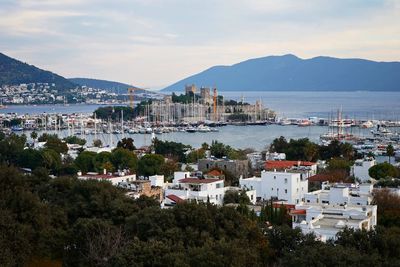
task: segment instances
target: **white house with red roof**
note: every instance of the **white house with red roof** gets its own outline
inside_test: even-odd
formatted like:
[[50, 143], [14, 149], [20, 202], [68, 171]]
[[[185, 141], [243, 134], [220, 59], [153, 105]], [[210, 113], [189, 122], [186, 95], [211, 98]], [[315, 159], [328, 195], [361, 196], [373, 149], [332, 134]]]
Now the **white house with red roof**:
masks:
[[[180, 172], [175, 172], [173, 183], [169, 185], [166, 185], [165, 192], [165, 199], [164, 204], [168, 206], [169, 204], [173, 205], [186, 200], [195, 200], [199, 202], [205, 202], [209, 201], [210, 203], [218, 205], [222, 205], [225, 193], [228, 190], [241, 190], [237, 187], [224, 187], [224, 180], [222, 179], [189, 177], [190, 173]], [[249, 197], [250, 201], [254, 203], [256, 198], [255, 194], [255, 190], [247, 190], [246, 193]]]
[[299, 161], [281, 160], [283, 161], [277, 160], [267, 160], [265, 163], [265, 170], [268, 171], [285, 171], [298, 172], [300, 173], [307, 178], [316, 174], [317, 172], [317, 164], [316, 162], [304, 161]]

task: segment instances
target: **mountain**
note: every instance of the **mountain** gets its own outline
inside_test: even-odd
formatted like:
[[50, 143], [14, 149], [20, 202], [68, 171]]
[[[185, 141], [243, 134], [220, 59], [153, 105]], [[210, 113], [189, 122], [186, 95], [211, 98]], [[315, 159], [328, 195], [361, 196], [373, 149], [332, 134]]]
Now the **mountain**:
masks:
[[202, 72], [179, 81], [163, 89], [162, 91], [183, 91], [186, 84], [194, 84], [198, 86], [209, 86], [216, 87], [221, 91], [278, 91], [282, 90], [291, 91], [307, 91], [311, 90], [322, 91], [354, 91], [358, 90], [379, 91], [400, 91], [400, 62], [378, 62], [361, 59], [342, 59], [322, 56], [309, 59], [302, 59], [290, 54], [281, 56], [271, 56], [247, 60], [231, 66], [214, 66]]
[[40, 69], [32, 65], [27, 64], [12, 58], [0, 53], [0, 85], [15, 85], [23, 83], [55, 83], [57, 89], [61, 91], [77, 87], [74, 83], [63, 77], [51, 72]]
[[78, 84], [82, 86], [86, 86], [94, 88], [101, 89], [116, 93], [127, 93], [127, 89], [133, 87], [135, 88], [135, 91], [142, 91], [144, 92], [145, 90], [137, 88], [137, 87], [131, 85], [118, 82], [104, 80], [85, 78], [70, 78], [69, 80], [74, 83]]

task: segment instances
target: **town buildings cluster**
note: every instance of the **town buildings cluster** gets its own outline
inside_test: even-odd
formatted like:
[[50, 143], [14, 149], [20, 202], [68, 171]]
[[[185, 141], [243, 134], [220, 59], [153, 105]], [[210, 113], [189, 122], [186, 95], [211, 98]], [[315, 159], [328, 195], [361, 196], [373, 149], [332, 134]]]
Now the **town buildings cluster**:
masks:
[[[275, 208], [285, 206], [288, 214], [292, 219], [292, 227], [301, 229], [304, 234], [311, 233], [315, 234], [316, 238], [324, 242], [330, 239], [335, 239], [337, 233], [346, 227], [356, 229], [372, 230], [377, 224], [377, 206], [372, 203], [373, 185], [364, 177], [365, 171], [359, 167], [368, 168], [374, 164], [373, 160], [367, 158], [363, 161], [357, 161], [352, 168], [353, 172], [362, 183], [330, 183], [326, 181], [320, 183], [320, 189], [309, 192], [309, 180], [313, 181], [315, 177], [322, 177], [317, 174], [318, 164], [314, 162], [279, 160], [264, 160], [264, 165], [259, 177], [255, 176], [249, 178], [248, 160], [239, 160], [219, 159], [211, 157], [197, 161], [196, 171], [175, 171], [172, 180], [168, 182], [163, 175], [156, 175], [148, 177], [137, 177], [125, 170], [112, 173], [78, 173], [78, 179], [88, 179], [105, 180], [111, 182], [113, 185], [127, 189], [127, 195], [136, 198], [142, 195], [157, 198], [163, 208], [168, 208], [185, 201], [207, 202], [217, 205], [224, 205], [224, 197], [227, 192], [245, 193], [250, 201], [250, 205], [259, 206], [267, 202], [273, 203]], [[226, 185], [225, 172], [239, 178], [239, 186]]]

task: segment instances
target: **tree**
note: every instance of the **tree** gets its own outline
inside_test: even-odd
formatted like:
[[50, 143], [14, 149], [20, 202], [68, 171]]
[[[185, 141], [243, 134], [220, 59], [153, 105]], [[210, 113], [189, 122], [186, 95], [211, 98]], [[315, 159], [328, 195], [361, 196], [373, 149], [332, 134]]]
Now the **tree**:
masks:
[[96, 139], [94, 140], [93, 141], [93, 146], [98, 147], [102, 147], [102, 141], [100, 139]]
[[76, 136], [69, 136], [64, 138], [64, 141], [69, 144], [77, 144], [82, 146], [86, 144], [86, 140], [84, 139], [79, 138]]
[[145, 176], [149, 176], [157, 174], [162, 174], [163, 167], [165, 163], [165, 159], [162, 155], [154, 154], [149, 154], [145, 155], [141, 158], [140, 159], [138, 163], [138, 173], [141, 175]]
[[64, 154], [68, 152], [68, 147], [66, 143], [62, 141], [56, 136], [48, 136], [45, 146], [45, 148], [53, 150], [57, 152], [57, 153]]
[[33, 140], [37, 140], [35, 139], [39, 136], [38, 135], [36, 131], [32, 131], [32, 134], [31, 132], [30, 136]]
[[270, 152], [285, 153], [286, 150], [288, 146], [288, 142], [287, 141], [283, 136], [279, 136], [281, 137], [274, 139], [270, 146]]
[[232, 203], [243, 204], [241, 205], [246, 205], [250, 204], [250, 200], [246, 193], [246, 191], [244, 190], [239, 191], [235, 190], [229, 190], [225, 192], [224, 199], [224, 204]]
[[172, 179], [174, 172], [179, 171], [179, 166], [177, 162], [171, 159], [167, 159], [163, 165], [162, 164], [161, 172], [165, 177], [167, 179]]
[[117, 146], [117, 148], [121, 148], [126, 149], [132, 151], [136, 150], [136, 148], [134, 144], [134, 140], [133, 139], [129, 137], [130, 138], [124, 138], [120, 141], [118, 141]]
[[100, 153], [99, 153], [94, 157], [93, 161], [94, 167], [97, 171], [101, 173], [105, 168], [108, 172], [112, 172], [116, 169], [115, 168], [111, 161], [111, 155], [113, 155], [109, 152], [104, 151]]
[[61, 169], [62, 163], [60, 154], [56, 151], [51, 149], [43, 149], [42, 152], [43, 163], [46, 168], [53, 171], [53, 173], [59, 173], [57, 172]]
[[386, 154], [389, 158], [389, 163], [391, 163], [391, 156], [392, 158], [395, 154], [394, 148], [392, 144], [389, 144], [386, 148]]
[[193, 150], [187, 154], [186, 158], [186, 162], [189, 163], [197, 163], [199, 159], [201, 159], [205, 158], [205, 152], [203, 148], [199, 148], [201, 149], [197, 149]]
[[350, 171], [352, 163], [349, 161], [345, 159], [341, 158], [334, 158], [329, 161], [328, 170], [329, 171], [344, 171], [348, 176], [350, 173]]
[[315, 144], [310, 142], [305, 145], [304, 150], [305, 157], [307, 161], [316, 161], [318, 159], [319, 153], [319, 149], [318, 145]]
[[82, 151], [75, 160], [74, 162], [78, 169], [84, 173], [92, 171], [95, 171], [94, 160], [97, 154], [94, 152], [86, 151]]
[[162, 155], [171, 159], [173, 159], [177, 161], [184, 162], [185, 160], [185, 152], [191, 147], [184, 145], [184, 144], [171, 141], [162, 141], [157, 138], [153, 140], [153, 144], [154, 150], [156, 154]]
[[375, 189], [373, 192], [373, 204], [378, 206], [378, 225], [388, 226], [395, 226], [400, 227], [400, 196], [389, 189], [385, 188], [380, 189]]
[[390, 177], [395, 178], [399, 176], [399, 172], [397, 168], [390, 164], [390, 163], [385, 162], [383, 163], [377, 164], [370, 168], [368, 172], [369, 172], [369, 176], [375, 179], [378, 179]]
[[22, 167], [25, 168], [29, 168], [32, 170], [37, 169], [35, 168], [43, 166], [43, 151], [39, 151], [34, 149], [28, 149], [21, 151], [18, 158], [18, 163], [17, 165]]
[[127, 149], [121, 148], [117, 148], [113, 150], [111, 154], [110, 161], [117, 170], [128, 169], [132, 171], [130, 172], [135, 172], [137, 169], [138, 161], [137, 157], [135, 153]]

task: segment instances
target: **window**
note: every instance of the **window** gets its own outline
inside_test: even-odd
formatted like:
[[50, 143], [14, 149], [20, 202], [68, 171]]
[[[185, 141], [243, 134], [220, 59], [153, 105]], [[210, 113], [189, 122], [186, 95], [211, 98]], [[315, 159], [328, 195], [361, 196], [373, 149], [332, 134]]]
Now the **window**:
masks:
[[276, 179], [276, 176], [274, 176], [274, 179]]
[[271, 188], [271, 192], [272, 191], [275, 189]]
[[218, 195], [216, 195], [216, 200], [218, 200]]
[[252, 196], [251, 194], [250, 199], [253, 200], [253, 195]]
[[307, 203], [310, 203], [310, 200], [307, 200]]
[[284, 180], [285, 185], [286, 183], [287, 185], [288, 180], [286, 177]]
[[287, 194], [287, 189], [285, 189], [285, 194]]
[[299, 192], [299, 188], [297, 188], [297, 192]]
[[251, 190], [253, 190], [253, 186], [250, 186]]
[[209, 169], [209, 164], [207, 162], [206, 167], [206, 169]]

